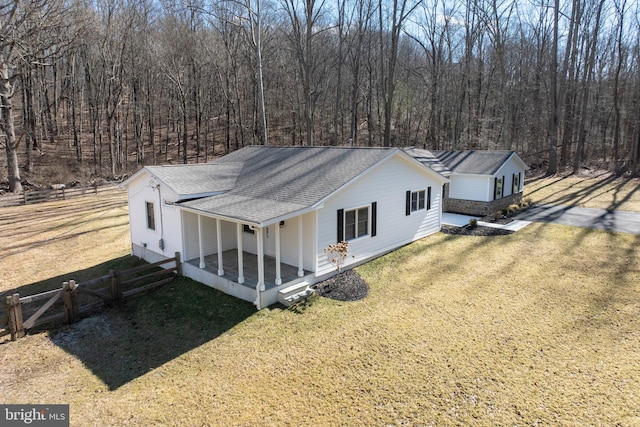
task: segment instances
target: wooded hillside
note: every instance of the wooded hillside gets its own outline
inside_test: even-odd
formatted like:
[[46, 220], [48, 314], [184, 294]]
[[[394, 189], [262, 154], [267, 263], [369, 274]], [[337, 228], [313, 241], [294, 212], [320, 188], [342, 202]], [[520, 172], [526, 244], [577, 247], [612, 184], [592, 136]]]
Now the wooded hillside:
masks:
[[638, 175], [640, 132], [640, 4], [626, 0], [469, 0], [461, 1], [431, 0], [161, 0], [7, 0], [0, 5], [0, 93], [2, 113], [0, 142], [8, 155], [1, 163], [0, 181], [13, 192], [41, 168], [62, 168], [79, 180], [126, 175], [141, 164], [172, 162], [201, 162], [248, 144], [295, 145], [421, 146], [430, 149], [516, 149], [530, 165], [555, 173], [559, 168], [604, 167], [618, 174]]

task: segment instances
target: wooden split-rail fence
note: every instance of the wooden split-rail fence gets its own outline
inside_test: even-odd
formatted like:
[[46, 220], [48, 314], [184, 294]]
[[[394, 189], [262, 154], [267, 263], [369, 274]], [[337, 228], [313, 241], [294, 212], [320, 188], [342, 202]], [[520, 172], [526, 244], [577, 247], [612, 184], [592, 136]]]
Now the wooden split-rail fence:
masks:
[[77, 197], [89, 194], [98, 194], [99, 191], [108, 191], [118, 188], [112, 184], [101, 186], [94, 185], [90, 186], [67, 187], [61, 184], [54, 184], [48, 189], [28, 191], [15, 194], [6, 194], [0, 196], [0, 207], [6, 207], [33, 204], [57, 200], [62, 200]]
[[[6, 296], [6, 313], [0, 312], [0, 337], [11, 335], [12, 341], [25, 336], [27, 330], [45, 324], [53, 324], [61, 322], [68, 324], [78, 321], [81, 316], [87, 314], [106, 303], [118, 301], [140, 293], [145, 292], [163, 285], [171, 281], [176, 277], [181, 275], [180, 253], [176, 252], [175, 257], [151, 264], [147, 264], [122, 271], [112, 270], [106, 275], [79, 284], [72, 280], [63, 283], [61, 288], [33, 295], [21, 297], [18, 293]], [[157, 268], [170, 263], [174, 265], [160, 269]]]

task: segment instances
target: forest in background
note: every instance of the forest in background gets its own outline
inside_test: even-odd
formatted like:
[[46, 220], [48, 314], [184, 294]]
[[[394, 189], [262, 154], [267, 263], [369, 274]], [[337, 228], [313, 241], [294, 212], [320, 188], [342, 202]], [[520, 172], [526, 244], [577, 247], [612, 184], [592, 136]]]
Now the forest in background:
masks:
[[8, 190], [16, 192], [39, 165], [61, 165], [84, 176], [113, 178], [125, 175], [144, 164], [204, 162], [243, 146], [255, 144], [286, 145], [418, 146], [430, 149], [516, 149], [529, 165], [551, 174], [567, 169], [577, 173], [583, 167], [605, 168], [618, 175], [638, 176], [640, 133], [640, 5], [630, 0], [204, 0], [5, 0], [0, 6], [0, 144], [6, 152], [0, 179]]

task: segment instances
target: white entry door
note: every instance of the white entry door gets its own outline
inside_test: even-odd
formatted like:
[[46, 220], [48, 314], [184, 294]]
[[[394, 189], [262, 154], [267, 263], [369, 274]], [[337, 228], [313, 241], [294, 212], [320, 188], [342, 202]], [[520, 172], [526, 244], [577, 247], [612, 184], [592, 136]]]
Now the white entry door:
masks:
[[275, 257], [275, 236], [277, 224], [264, 227], [264, 244], [265, 254]]

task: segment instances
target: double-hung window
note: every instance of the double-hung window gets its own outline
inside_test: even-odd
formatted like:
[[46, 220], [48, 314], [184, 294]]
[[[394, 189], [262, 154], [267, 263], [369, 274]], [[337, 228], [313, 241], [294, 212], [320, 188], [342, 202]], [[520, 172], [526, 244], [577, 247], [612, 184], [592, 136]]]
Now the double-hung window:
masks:
[[369, 205], [351, 209], [340, 209], [337, 211], [338, 219], [337, 242], [353, 240], [366, 236], [374, 237], [376, 234], [377, 202], [373, 202]]
[[495, 179], [494, 192], [494, 200], [499, 199], [503, 197], [504, 179], [504, 177], [496, 177]]
[[516, 194], [520, 191], [520, 187], [521, 173], [514, 173], [512, 177], [512, 183], [513, 181], [512, 188], [512, 194]]
[[408, 216], [415, 212], [426, 209], [427, 211], [431, 209], [431, 186], [426, 189], [416, 190], [406, 190], [406, 197], [405, 212], [406, 216]]
[[413, 212], [424, 209], [425, 207], [425, 190], [421, 190], [417, 191], [412, 191], [411, 194], [411, 212]]
[[345, 210], [344, 215], [345, 215], [344, 226], [344, 237], [347, 241], [355, 239], [369, 234], [369, 206], [359, 208], [350, 210]]
[[147, 228], [153, 230], [155, 230], [155, 220], [154, 203], [152, 202], [146, 202], [146, 210]]

